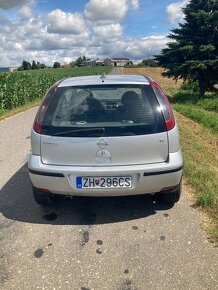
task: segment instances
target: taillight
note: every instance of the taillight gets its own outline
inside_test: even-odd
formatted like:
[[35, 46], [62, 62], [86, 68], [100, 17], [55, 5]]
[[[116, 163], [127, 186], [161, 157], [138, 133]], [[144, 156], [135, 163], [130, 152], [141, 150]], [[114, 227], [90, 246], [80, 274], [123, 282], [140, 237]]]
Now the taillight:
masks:
[[42, 125], [40, 121], [38, 119], [38, 112], [37, 114], [34, 121], [33, 129], [35, 132], [40, 134], [41, 133]]
[[48, 108], [48, 106], [53, 95], [60, 82], [56, 83], [49, 89], [44, 98], [40, 107], [39, 108], [34, 121], [33, 128], [33, 129], [35, 132], [40, 134], [42, 131], [42, 125], [46, 112]]
[[167, 131], [168, 131], [174, 128], [175, 126], [175, 119], [169, 102], [166, 96], [160, 87], [156, 82], [150, 82], [151, 85], [154, 91], [160, 106], [165, 120]]
[[48, 107], [48, 102], [44, 102], [45, 100], [45, 98], [39, 109], [36, 115], [33, 127], [33, 129], [35, 132], [40, 134], [42, 130], [42, 123], [46, 112]]

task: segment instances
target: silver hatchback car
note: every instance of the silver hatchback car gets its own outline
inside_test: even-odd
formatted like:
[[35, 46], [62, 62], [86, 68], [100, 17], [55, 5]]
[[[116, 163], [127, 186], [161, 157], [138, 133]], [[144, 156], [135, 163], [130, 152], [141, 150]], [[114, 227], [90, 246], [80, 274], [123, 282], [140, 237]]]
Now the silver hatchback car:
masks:
[[75, 77], [59, 81], [51, 87], [44, 98], [35, 118], [31, 136], [31, 142], [32, 150], [28, 164], [30, 176], [32, 182], [35, 201], [42, 205], [49, 205], [53, 202], [56, 195], [73, 196], [119, 196], [158, 193], [164, 201], [173, 204], [179, 200], [181, 193], [181, 186], [183, 162], [182, 154], [180, 149], [178, 129], [169, 103], [160, 86], [149, 77], [132, 75], [127, 76], [121, 75]]

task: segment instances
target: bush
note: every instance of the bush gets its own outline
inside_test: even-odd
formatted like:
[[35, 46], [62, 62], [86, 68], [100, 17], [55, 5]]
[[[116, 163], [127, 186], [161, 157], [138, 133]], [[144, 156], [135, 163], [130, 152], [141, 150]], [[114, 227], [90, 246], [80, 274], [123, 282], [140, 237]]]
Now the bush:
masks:
[[199, 87], [197, 82], [193, 82], [187, 81], [183, 83], [180, 88], [182, 90], [194, 92], [199, 94]]
[[[170, 101], [172, 104], [176, 104], [195, 105], [207, 111], [210, 111], [218, 113], [218, 97], [217, 93], [210, 93], [206, 94], [207, 98], [203, 99], [199, 99], [199, 95], [195, 92], [191, 92], [190, 90], [174, 90], [170, 89], [172, 90], [168, 90], [168, 94], [170, 94], [168, 97]], [[186, 88], [188, 87], [185, 84]]]

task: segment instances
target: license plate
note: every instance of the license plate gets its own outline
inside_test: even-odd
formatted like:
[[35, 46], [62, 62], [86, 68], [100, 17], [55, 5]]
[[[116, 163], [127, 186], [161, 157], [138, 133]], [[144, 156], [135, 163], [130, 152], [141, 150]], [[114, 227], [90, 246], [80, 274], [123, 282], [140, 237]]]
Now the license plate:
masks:
[[101, 188], [131, 188], [132, 186], [132, 177], [128, 176], [124, 177], [77, 177], [76, 180], [76, 184], [78, 189], [82, 189]]

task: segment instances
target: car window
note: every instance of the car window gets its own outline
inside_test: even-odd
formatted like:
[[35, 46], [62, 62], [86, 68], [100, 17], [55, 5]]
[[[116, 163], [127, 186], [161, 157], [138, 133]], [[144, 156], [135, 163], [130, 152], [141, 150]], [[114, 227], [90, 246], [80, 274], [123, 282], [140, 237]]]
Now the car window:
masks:
[[159, 106], [154, 93], [150, 85], [100, 85], [96, 86], [66, 87], [58, 88], [48, 109], [43, 124], [45, 134], [62, 132], [64, 128], [72, 129], [95, 128], [105, 128], [104, 133], [112, 136], [116, 136], [122, 133], [133, 135], [161, 132], [165, 130], [165, 125], [162, 114], [158, 108]]

